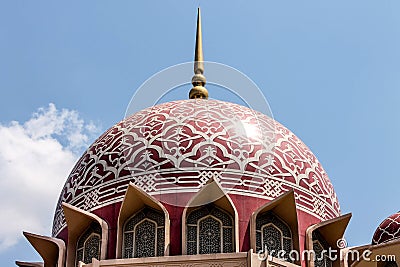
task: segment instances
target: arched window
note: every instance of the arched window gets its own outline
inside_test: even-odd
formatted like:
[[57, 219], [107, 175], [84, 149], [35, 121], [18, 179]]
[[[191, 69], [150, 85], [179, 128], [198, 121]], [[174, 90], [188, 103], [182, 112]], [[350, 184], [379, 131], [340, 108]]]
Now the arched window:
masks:
[[200, 254], [225, 253], [234, 252], [234, 224], [231, 215], [225, 211], [211, 204], [194, 210], [187, 215], [187, 229], [186, 233], [187, 247], [187, 254], [190, 255]]
[[101, 235], [102, 229], [98, 223], [93, 222], [88, 228], [80, 237], [77, 242], [76, 259], [76, 266], [78, 266], [78, 262], [81, 261], [87, 264], [92, 262], [92, 258], [100, 259], [101, 245]]
[[313, 243], [313, 249], [315, 253], [314, 266], [317, 267], [332, 267], [332, 261], [329, 256], [328, 250], [329, 246], [328, 244], [319, 232], [316, 230], [317, 231], [313, 231], [312, 235]]
[[127, 220], [124, 227], [123, 246], [123, 258], [135, 258], [146, 257], [163, 256], [164, 254], [165, 237], [164, 233], [165, 229], [165, 217], [162, 213], [149, 207], [145, 207]]
[[288, 225], [282, 220], [272, 212], [268, 211], [258, 216], [256, 220], [256, 247], [257, 251], [266, 251], [267, 249], [269, 255], [280, 258], [280, 259], [291, 262], [289, 255], [291, 251], [293, 246], [292, 235], [291, 231]]

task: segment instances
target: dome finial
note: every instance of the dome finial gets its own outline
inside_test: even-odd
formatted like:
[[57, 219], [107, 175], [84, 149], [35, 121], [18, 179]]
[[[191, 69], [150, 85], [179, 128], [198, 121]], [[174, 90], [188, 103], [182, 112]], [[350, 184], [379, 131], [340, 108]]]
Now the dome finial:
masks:
[[198, 9], [197, 23], [196, 42], [195, 48], [194, 69], [194, 75], [192, 79], [193, 88], [189, 91], [189, 98], [192, 99], [200, 98], [204, 99], [208, 99], [208, 91], [204, 86], [206, 83], [206, 79], [203, 74], [204, 72], [204, 62], [202, 44], [201, 18], [200, 7]]

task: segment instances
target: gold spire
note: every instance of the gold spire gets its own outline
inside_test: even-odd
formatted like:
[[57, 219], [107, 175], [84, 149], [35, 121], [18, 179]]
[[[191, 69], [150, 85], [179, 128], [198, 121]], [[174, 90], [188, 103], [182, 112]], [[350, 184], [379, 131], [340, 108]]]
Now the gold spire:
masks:
[[204, 70], [204, 64], [202, 44], [202, 34], [201, 23], [201, 19], [200, 6], [198, 9], [197, 25], [196, 38], [194, 65], [194, 73], [197, 74], [203, 74]]
[[196, 44], [195, 48], [194, 69], [194, 74], [195, 74], [192, 78], [192, 83], [193, 87], [189, 93], [189, 98], [192, 99], [200, 98], [204, 99], [208, 99], [208, 91], [204, 86], [206, 83], [206, 79], [203, 74], [204, 72], [204, 63], [202, 45], [201, 17], [200, 8], [199, 6], [198, 11], [197, 21]]

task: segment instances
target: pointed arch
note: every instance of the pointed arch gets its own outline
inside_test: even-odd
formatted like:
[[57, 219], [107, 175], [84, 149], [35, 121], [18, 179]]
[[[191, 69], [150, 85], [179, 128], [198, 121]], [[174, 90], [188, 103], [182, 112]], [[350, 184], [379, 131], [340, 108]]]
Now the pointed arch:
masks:
[[[158, 248], [163, 251], [158, 252], [156, 256], [169, 256], [170, 234], [169, 236], [170, 223], [169, 214], [165, 207], [156, 199], [132, 183], [129, 183], [124, 199], [121, 206], [118, 218], [117, 241], [116, 252], [117, 258], [121, 258], [125, 255], [123, 254], [124, 244], [124, 226], [139, 213], [143, 213], [144, 218], [132, 226], [135, 230], [147, 217], [147, 221], [152, 221], [148, 226], [152, 226], [153, 222], [156, 224], [157, 231], [162, 231], [164, 240], [163, 244], [157, 244]], [[148, 217], [158, 217], [157, 212], [162, 214], [163, 218], [158, 220], [163, 222], [163, 226], [161, 226], [155, 222], [157, 218], [150, 219]]]
[[44, 262], [44, 267], [59, 266], [64, 266], [65, 256], [66, 251], [65, 244], [63, 240], [57, 238], [38, 235], [32, 233], [23, 232], [23, 234], [33, 247], [41, 256]]
[[[258, 208], [252, 215], [250, 219], [250, 238], [251, 248], [255, 251], [262, 249], [263, 243], [262, 245], [261, 229], [267, 229], [264, 227], [276, 227], [270, 229], [278, 229], [282, 240], [282, 250], [285, 245], [290, 250], [292, 249], [300, 251], [299, 241], [298, 224], [297, 214], [294, 193], [293, 189], [271, 201]], [[293, 263], [300, 264], [299, 261]], [[260, 226], [258, 230], [257, 225]], [[264, 224], [260, 221], [263, 220]]]
[[[202, 219], [207, 219], [208, 226], [219, 223], [222, 225], [222, 229], [227, 228], [229, 223], [226, 216], [227, 215], [232, 217], [232, 240], [233, 252], [239, 252], [239, 244], [238, 213], [233, 202], [220, 185], [214, 178], [211, 178], [204, 187], [199, 190], [188, 203], [183, 211], [182, 218], [182, 249], [183, 255], [188, 255], [188, 216], [190, 216], [192, 212], [198, 211], [205, 215], [197, 219], [198, 223]], [[223, 246], [224, 240], [222, 234], [221, 246]], [[222, 221], [226, 221], [228, 222], [224, 225]], [[216, 199], [216, 195], [221, 197]], [[222, 253], [225, 249], [221, 248]], [[207, 209], [202, 212], [201, 209]], [[197, 234], [199, 231], [197, 228]]]
[[[349, 213], [338, 217], [324, 221], [313, 225], [307, 228], [306, 233], [306, 249], [310, 251], [322, 247], [326, 249], [328, 247], [339, 250], [338, 245], [339, 240], [342, 239], [347, 226], [353, 214]], [[320, 262], [316, 263], [313, 255], [308, 261], [308, 267], [314, 267], [320, 264]], [[340, 267], [340, 261], [339, 259], [330, 263], [334, 267]]]
[[[106, 222], [102, 219], [94, 214], [75, 207], [67, 203], [62, 203], [62, 205], [67, 225], [68, 231], [68, 237], [67, 254], [66, 267], [74, 267], [76, 262], [77, 248], [77, 244], [83, 234], [85, 234], [91, 226], [95, 225], [99, 227], [99, 233], [96, 233], [99, 235], [100, 247], [100, 260], [105, 259], [106, 257], [108, 238], [108, 226]], [[91, 234], [87, 237], [90, 238]]]

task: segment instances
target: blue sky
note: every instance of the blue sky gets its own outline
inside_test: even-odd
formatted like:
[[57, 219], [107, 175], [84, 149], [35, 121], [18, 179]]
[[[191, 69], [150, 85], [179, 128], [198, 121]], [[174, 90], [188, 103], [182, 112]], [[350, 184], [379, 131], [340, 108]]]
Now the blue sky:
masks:
[[[265, 95], [276, 119], [290, 129], [307, 144], [322, 163], [336, 189], [343, 213], [352, 212], [353, 217], [346, 233], [349, 245], [359, 245], [370, 242], [375, 229], [384, 218], [400, 209], [398, 198], [400, 191], [398, 168], [400, 145], [400, 15], [400, 2], [394, 0], [374, 1], [364, 0], [344, 1], [297, 0], [275, 1], [83, 1], [0, 1], [0, 133], [11, 138], [17, 130], [25, 138], [29, 153], [13, 155], [34, 165], [29, 154], [38, 155], [36, 135], [53, 145], [47, 152], [56, 151], [65, 161], [56, 161], [61, 171], [51, 170], [50, 174], [57, 178], [57, 187], [64, 180], [76, 157], [97, 135], [124, 117], [125, 110], [135, 90], [150, 76], [166, 67], [193, 60], [196, 12], [198, 4], [202, 7], [204, 53], [206, 60], [224, 63], [242, 71], [256, 83]], [[36, 181], [35, 172], [49, 174], [48, 170], [36, 170], [22, 172], [32, 178], [19, 186], [10, 184], [6, 165], [2, 164], [3, 174], [0, 179], [2, 203], [19, 203], [18, 208], [30, 210], [35, 201], [21, 202], [42, 182], [47, 186], [46, 181]], [[3, 266], [12, 266], [14, 260], [40, 260], [19, 233], [16, 237], [0, 232], [0, 239], [6, 235], [9, 241], [2, 249], [0, 240], [0, 261]], [[50, 224], [58, 193], [56, 188], [42, 204], [48, 206], [39, 213]], [[10, 142], [3, 138], [0, 156], [11, 151], [24, 153], [24, 147], [6, 150]], [[51, 129], [44, 128], [50, 116]], [[15, 188], [15, 193], [5, 192], [6, 188]], [[47, 162], [45, 153], [38, 158]], [[182, 98], [186, 98], [187, 91], [182, 90]], [[39, 220], [36, 229], [43, 230]], [[48, 234], [51, 229], [44, 229], [42, 234]], [[74, 119], [65, 119], [72, 114]], [[3, 219], [8, 214], [0, 214]]]

